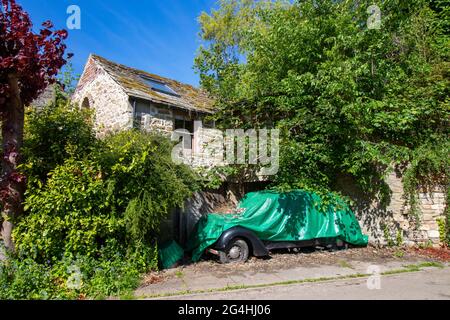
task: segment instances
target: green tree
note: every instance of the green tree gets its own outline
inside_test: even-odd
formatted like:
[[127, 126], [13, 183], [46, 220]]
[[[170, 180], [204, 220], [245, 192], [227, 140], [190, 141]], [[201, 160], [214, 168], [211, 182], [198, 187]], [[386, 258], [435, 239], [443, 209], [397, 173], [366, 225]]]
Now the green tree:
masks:
[[275, 186], [291, 188], [297, 187], [328, 191], [333, 189], [338, 174], [348, 174], [354, 177], [363, 189], [375, 195], [386, 189], [381, 179], [393, 162], [408, 171], [405, 175], [411, 191], [418, 187], [420, 175], [424, 175], [445, 186], [448, 178], [449, 66], [448, 7], [444, 2], [386, 0], [380, 2], [381, 24], [379, 29], [368, 29], [368, 9], [372, 1], [305, 0], [292, 3], [288, 1], [254, 1], [222, 0], [218, 10], [200, 15], [201, 35], [204, 42], [198, 52], [195, 63], [203, 87], [215, 97], [219, 112], [214, 118], [224, 128], [275, 127], [281, 130], [280, 171], [274, 179]]

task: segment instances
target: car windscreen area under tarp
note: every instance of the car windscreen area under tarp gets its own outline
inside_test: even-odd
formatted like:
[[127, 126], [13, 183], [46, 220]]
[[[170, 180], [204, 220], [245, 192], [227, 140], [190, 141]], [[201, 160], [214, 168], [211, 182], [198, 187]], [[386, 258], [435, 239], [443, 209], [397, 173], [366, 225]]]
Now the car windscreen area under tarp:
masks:
[[225, 230], [238, 226], [246, 228], [254, 232], [257, 237], [264, 241], [298, 241], [325, 238], [335, 238], [357, 246], [366, 246], [368, 242], [368, 237], [362, 234], [359, 224], [354, 214], [344, 201], [338, 198], [334, 205], [324, 205], [319, 195], [314, 193], [301, 190], [297, 190], [284, 193], [272, 191], [253, 192], [246, 195], [239, 204], [235, 214], [221, 214], [215, 213], [204, 216], [198, 222], [189, 238], [186, 249], [192, 253], [192, 261], [199, 261], [205, 249], [214, 244]]

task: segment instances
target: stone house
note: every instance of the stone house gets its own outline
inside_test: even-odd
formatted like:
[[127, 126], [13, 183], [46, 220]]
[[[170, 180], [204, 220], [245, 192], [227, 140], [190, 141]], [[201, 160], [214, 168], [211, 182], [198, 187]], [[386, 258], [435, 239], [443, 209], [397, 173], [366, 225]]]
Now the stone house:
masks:
[[[192, 154], [197, 154], [199, 145], [215, 140], [215, 134], [212, 124], [204, 127], [199, 123], [214, 112], [212, 100], [202, 91], [186, 84], [109, 61], [96, 55], [90, 55], [73, 97], [73, 101], [83, 108], [92, 108], [95, 114], [95, 128], [100, 136], [115, 131], [133, 128], [139, 128], [143, 130], [154, 130], [167, 134], [179, 129], [185, 129], [192, 134]], [[440, 187], [429, 193], [419, 193], [419, 203], [422, 213], [419, 226], [412, 222], [412, 217], [408, 215], [408, 209], [400, 174], [393, 172], [385, 180], [391, 193], [388, 203], [382, 203], [378, 200], [369, 198], [356, 187], [353, 181], [343, 177], [336, 187], [344, 194], [355, 200], [354, 210], [364, 232], [368, 234], [372, 243], [386, 243], [391, 239], [402, 239], [403, 243], [430, 243], [436, 245], [440, 243], [439, 221], [444, 219], [446, 212], [446, 192]], [[252, 182], [238, 188], [231, 181], [225, 181], [223, 186], [217, 190], [210, 190], [195, 194], [193, 198], [187, 201], [184, 214], [179, 210], [175, 210], [172, 219], [174, 233], [178, 235], [177, 240], [183, 242], [200, 216], [227, 202], [235, 202], [243, 193], [264, 188], [267, 183], [263, 181]], [[223, 163], [220, 158], [212, 161], [213, 157], [205, 156], [200, 152], [202, 161], [196, 163], [208, 167]], [[194, 134], [199, 131], [203, 134]]]
[[100, 136], [116, 131], [134, 128], [139, 128], [145, 130], [154, 130], [164, 133], [169, 133], [176, 129], [185, 129], [192, 133], [194, 129], [194, 121], [200, 121], [213, 112], [211, 99], [202, 91], [189, 85], [140, 70], [128, 67], [108, 60], [96, 55], [90, 55], [73, 96], [72, 100], [81, 107], [93, 109], [95, 114], [95, 128]]
[[[38, 110], [42, 109], [46, 106], [53, 104], [56, 100], [56, 90], [58, 90], [58, 84], [52, 84], [47, 87], [35, 100], [30, 103], [30, 106]], [[59, 92], [63, 92], [61, 88]]]
[[[88, 59], [72, 98], [75, 105], [93, 110], [95, 119], [94, 126], [98, 136], [101, 137], [113, 132], [135, 128], [147, 131], [154, 131], [164, 134], [171, 135], [175, 130], [184, 129], [191, 133], [187, 136], [183, 135], [183, 149], [191, 152], [192, 164], [195, 166], [210, 167], [221, 161], [220, 156], [215, 162], [213, 156], [209, 156], [196, 149], [200, 145], [205, 144], [214, 139], [214, 124], [205, 121], [205, 117], [213, 113], [212, 101], [205, 92], [186, 84], [110, 61], [100, 56], [91, 54]], [[173, 226], [167, 230], [181, 234], [181, 242], [187, 235], [200, 215], [210, 210], [218, 204], [226, 201], [226, 194], [221, 191], [198, 193], [188, 201], [185, 207], [188, 214], [184, 214], [178, 209], [174, 210], [172, 217]], [[185, 147], [185, 140], [191, 140], [189, 146]]]

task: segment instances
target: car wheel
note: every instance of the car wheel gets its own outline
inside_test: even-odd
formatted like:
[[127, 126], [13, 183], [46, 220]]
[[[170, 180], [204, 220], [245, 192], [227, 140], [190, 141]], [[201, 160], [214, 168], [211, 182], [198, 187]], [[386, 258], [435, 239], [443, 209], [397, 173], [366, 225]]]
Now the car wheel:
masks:
[[349, 247], [348, 243], [339, 239], [337, 239], [336, 244], [336, 248], [339, 250], [345, 250], [349, 248]]
[[248, 245], [246, 241], [241, 239], [233, 239], [227, 246], [225, 250], [220, 252], [220, 259], [221, 263], [229, 263], [244, 262], [248, 260], [249, 254], [249, 249]]

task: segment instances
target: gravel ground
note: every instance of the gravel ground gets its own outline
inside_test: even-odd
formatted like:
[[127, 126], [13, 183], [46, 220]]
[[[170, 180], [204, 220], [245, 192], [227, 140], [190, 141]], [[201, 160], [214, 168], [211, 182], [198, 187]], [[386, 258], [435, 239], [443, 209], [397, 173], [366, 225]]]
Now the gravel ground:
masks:
[[198, 262], [182, 265], [176, 268], [150, 273], [145, 276], [142, 284], [143, 286], [164, 281], [186, 271], [199, 274], [208, 273], [213, 273], [218, 276], [224, 276], [238, 274], [245, 271], [262, 272], [269, 272], [283, 270], [301, 266], [304, 267], [312, 267], [324, 265], [339, 265], [343, 267], [350, 266], [352, 262], [365, 262], [369, 261], [375, 264], [380, 264], [390, 261], [397, 261], [406, 263], [411, 263], [427, 261], [450, 262], [450, 250], [446, 249], [393, 248], [380, 248], [369, 246], [364, 248], [354, 248], [343, 250], [334, 251], [306, 249], [299, 253], [289, 252], [286, 250], [281, 250], [277, 252], [271, 252], [271, 256], [266, 258], [257, 258], [253, 257], [245, 263], [235, 264], [220, 264], [213, 255], [209, 256]]

